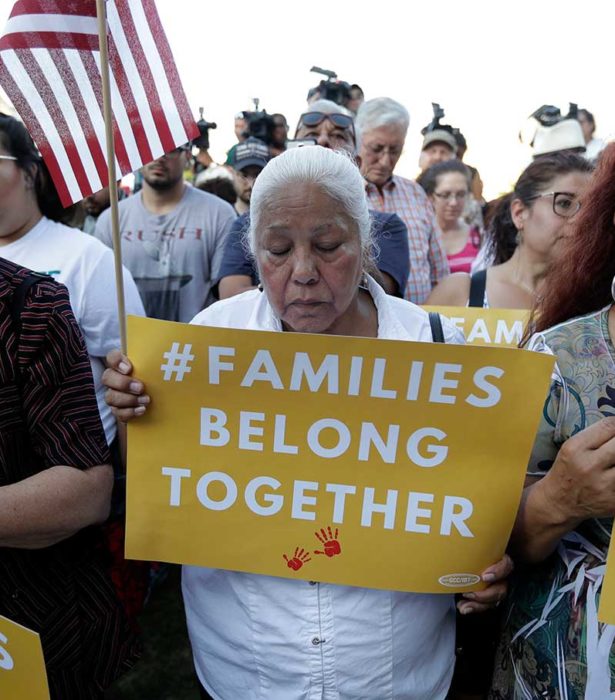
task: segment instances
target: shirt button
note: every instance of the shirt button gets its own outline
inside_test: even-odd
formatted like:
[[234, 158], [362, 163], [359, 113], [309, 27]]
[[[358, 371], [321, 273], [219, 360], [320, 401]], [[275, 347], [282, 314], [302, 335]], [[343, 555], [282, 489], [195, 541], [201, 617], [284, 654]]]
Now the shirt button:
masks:
[[321, 642], [321, 641], [318, 637], [314, 637], [311, 641], [314, 646], [318, 646]]

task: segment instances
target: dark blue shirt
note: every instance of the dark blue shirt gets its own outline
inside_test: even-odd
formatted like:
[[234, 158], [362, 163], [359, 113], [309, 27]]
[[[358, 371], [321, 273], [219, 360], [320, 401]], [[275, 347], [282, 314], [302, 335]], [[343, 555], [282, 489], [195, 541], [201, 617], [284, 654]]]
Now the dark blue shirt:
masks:
[[[370, 211], [372, 221], [374, 248], [373, 252], [377, 267], [380, 271], [389, 275], [397, 285], [395, 296], [403, 296], [409, 272], [409, 252], [407, 228], [401, 219], [395, 214]], [[252, 257], [244, 241], [244, 235], [249, 225], [249, 213], [238, 217], [233, 224], [225, 241], [224, 253], [219, 274], [219, 280], [227, 276], [236, 275], [249, 276], [255, 286], [259, 283], [258, 273]], [[217, 283], [214, 291], [217, 295]]]

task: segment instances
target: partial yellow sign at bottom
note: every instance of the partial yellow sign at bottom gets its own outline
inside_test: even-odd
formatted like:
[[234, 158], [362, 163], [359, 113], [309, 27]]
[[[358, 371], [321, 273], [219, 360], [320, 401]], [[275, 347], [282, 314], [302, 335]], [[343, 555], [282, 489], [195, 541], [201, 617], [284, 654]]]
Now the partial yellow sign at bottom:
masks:
[[607, 557], [606, 568], [606, 572], [602, 587], [598, 615], [599, 622], [615, 625], [615, 546], [612, 540]]
[[38, 634], [0, 615], [0, 699], [5, 700], [49, 700], [50, 696], [48, 686], [45, 665], [40, 638]]

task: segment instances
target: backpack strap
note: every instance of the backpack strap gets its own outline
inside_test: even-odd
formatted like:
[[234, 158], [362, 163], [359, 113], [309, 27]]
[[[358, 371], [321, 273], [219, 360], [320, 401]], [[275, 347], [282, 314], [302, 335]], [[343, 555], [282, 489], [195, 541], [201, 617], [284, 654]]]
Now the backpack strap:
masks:
[[468, 306], [471, 307], [477, 307], [482, 308], [484, 305], [484, 300], [486, 288], [486, 282], [487, 270], [482, 270], [475, 273], [471, 276], [470, 292]]
[[27, 295], [31, 287], [38, 282], [47, 278], [48, 276], [33, 272], [29, 272], [14, 289], [9, 305], [9, 309], [13, 324], [15, 335], [19, 338], [21, 331], [21, 318], [25, 305]]
[[432, 338], [433, 342], [440, 343], [445, 343], [444, 335], [440, 313], [439, 315], [437, 312], [429, 312], [429, 320], [432, 334]]

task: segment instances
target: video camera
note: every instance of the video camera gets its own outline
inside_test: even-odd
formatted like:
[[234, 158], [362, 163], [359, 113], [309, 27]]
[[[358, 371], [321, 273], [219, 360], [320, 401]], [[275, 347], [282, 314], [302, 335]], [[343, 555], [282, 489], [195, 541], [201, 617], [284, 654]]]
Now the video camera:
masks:
[[519, 132], [519, 140], [524, 144], [530, 147], [534, 147], [535, 138], [539, 130], [552, 127], [561, 122], [568, 120], [578, 120], [578, 104], [570, 102], [569, 105], [569, 110], [567, 114], [563, 115], [558, 107], [546, 104], [541, 106], [531, 114], [529, 116]]
[[437, 130], [443, 130], [455, 135], [456, 130], [450, 125], [440, 123], [440, 120], [444, 118], [445, 114], [444, 109], [437, 103], [432, 103], [433, 116], [431, 122], [421, 130], [421, 134], [424, 136], [428, 133]]
[[327, 79], [321, 80], [317, 88], [320, 98], [329, 100], [339, 105], [346, 107], [351, 98], [351, 86], [348, 82], [337, 80], [337, 74], [336, 72], [314, 66], [309, 71], [324, 75]]
[[203, 116], [204, 108], [200, 106], [199, 110], [200, 118], [197, 124], [200, 134], [197, 138], [192, 141], [192, 144], [202, 150], [208, 150], [210, 146], [209, 139], [209, 129], [217, 129], [217, 123], [206, 121]]
[[260, 111], [246, 113], [248, 125], [248, 136], [254, 138], [261, 140], [269, 146], [273, 143], [273, 133], [275, 125], [274, 118], [264, 110]]
[[553, 105], [543, 105], [530, 115], [529, 119], [533, 118], [540, 123], [540, 125], [548, 127], [568, 119], [578, 119], [578, 104], [570, 102], [569, 105], [569, 111], [567, 115], [563, 116], [559, 108]]
[[268, 114], [265, 110], [259, 110], [260, 99], [253, 97], [254, 111], [244, 111], [243, 114], [247, 124], [247, 128], [244, 132], [244, 136], [258, 139], [271, 146], [273, 142], [273, 134], [275, 123], [273, 116]]

